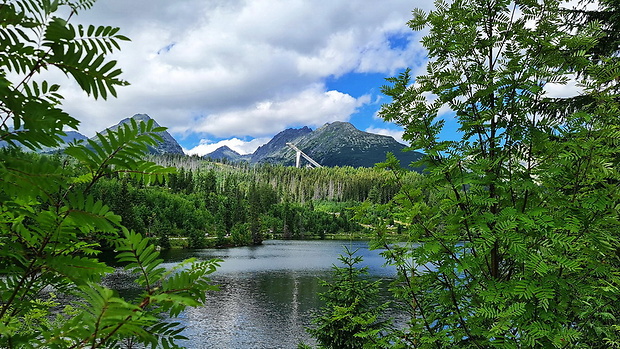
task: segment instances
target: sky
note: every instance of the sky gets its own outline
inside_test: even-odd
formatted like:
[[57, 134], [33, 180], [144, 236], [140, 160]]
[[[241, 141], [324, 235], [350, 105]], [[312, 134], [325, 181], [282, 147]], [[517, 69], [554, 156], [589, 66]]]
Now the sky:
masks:
[[234, 0], [99, 0], [92, 9], [82, 12], [71, 21], [121, 27], [121, 33], [133, 41], [121, 43], [121, 51], [112, 54], [130, 85], [118, 88], [118, 98], [94, 101], [68, 80], [62, 83], [65, 110], [82, 122], [79, 131], [89, 137], [101, 130], [137, 113], [146, 113], [167, 129], [189, 154], [205, 155], [224, 144], [241, 153], [250, 153], [284, 129], [308, 126], [314, 129], [333, 121], [349, 121], [362, 131], [390, 135], [401, 141], [402, 129], [391, 123], [384, 122], [376, 115], [381, 105], [390, 101], [379, 92], [387, 77], [394, 76], [408, 67], [416, 71], [424, 69], [426, 52], [419, 43], [422, 34], [413, 32], [406, 24], [414, 7], [430, 10], [432, 2], [420, 0]]
[[[427, 58], [420, 41], [424, 33], [414, 32], [407, 26], [414, 8], [433, 10], [433, 1], [423, 0], [98, 0], [92, 9], [81, 12], [73, 22], [121, 27], [121, 33], [133, 41], [121, 43], [122, 49], [111, 56], [123, 71], [122, 77], [132, 85], [118, 88], [118, 98], [95, 101], [59, 72], [55, 79], [61, 80], [64, 110], [81, 121], [79, 131], [88, 137], [137, 113], [148, 114], [168, 130], [188, 154], [206, 155], [224, 144], [242, 154], [249, 154], [283, 130], [307, 126], [314, 129], [333, 121], [347, 121], [364, 131], [392, 136], [401, 143], [402, 128], [378, 118], [377, 111], [390, 100], [379, 91], [386, 79], [410, 67], [414, 76], [425, 74]], [[547, 86], [551, 96], [567, 96], [575, 93], [575, 85]], [[456, 138], [456, 124], [447, 116], [446, 138]]]

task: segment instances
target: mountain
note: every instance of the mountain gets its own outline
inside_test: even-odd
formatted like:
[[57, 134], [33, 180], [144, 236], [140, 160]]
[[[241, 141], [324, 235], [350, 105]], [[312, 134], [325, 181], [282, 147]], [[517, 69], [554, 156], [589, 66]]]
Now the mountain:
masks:
[[280, 163], [283, 156], [283, 153], [291, 149], [285, 144], [290, 142], [295, 143], [300, 138], [314, 132], [306, 126], [300, 129], [289, 128], [275, 135], [269, 142], [264, 145], [259, 147], [251, 156], [250, 163]]
[[214, 160], [218, 160], [227, 159], [233, 162], [237, 162], [241, 161], [248, 160], [248, 156], [244, 156], [233, 150], [227, 146], [222, 146], [214, 151], [204, 156], [205, 158], [209, 158]]
[[[163, 142], [159, 142], [156, 147], [148, 146], [150, 154], [185, 154], [182, 148], [177, 142], [167, 131], [157, 133], [163, 138]], [[136, 114], [130, 118], [123, 119], [117, 124], [107, 129], [115, 130], [121, 125], [128, 123], [133, 119], [137, 122], [143, 121], [146, 122], [152, 119], [149, 115], [145, 114]], [[155, 127], [161, 126], [153, 119]], [[100, 133], [105, 134], [105, 130]], [[93, 140], [97, 140], [94, 136]]]
[[48, 154], [57, 152], [62, 150], [67, 147], [69, 143], [76, 141], [84, 140], [88, 139], [88, 137], [76, 131], [66, 131], [66, 136], [61, 136], [62, 141], [63, 139], [64, 144], [63, 144], [59, 147], [54, 148], [44, 147], [39, 151], [41, 153]]
[[[268, 163], [295, 166], [296, 162], [296, 152], [286, 144], [291, 143], [321, 165], [330, 167], [337, 166], [366, 167], [373, 167], [376, 163], [385, 161], [387, 152], [391, 152], [400, 160], [402, 167], [407, 167], [413, 162], [418, 160], [422, 157], [422, 153], [412, 151], [406, 152], [402, 151], [406, 146], [398, 142], [392, 137], [360, 131], [348, 122], [335, 122], [326, 124], [314, 131], [307, 127], [296, 129], [288, 129], [277, 134], [266, 144], [258, 148], [250, 157], [250, 163], [255, 164]], [[218, 158], [225, 158], [231, 161], [239, 161], [237, 152], [227, 153], [219, 149], [213, 153], [206, 155], [212, 158], [216, 158], [213, 154], [217, 152]], [[302, 164], [308, 163], [304, 158]], [[419, 167], [413, 170], [421, 170]]]
[[[318, 129], [290, 141], [306, 154], [323, 166], [330, 166], [373, 167], [376, 163], [385, 161], [387, 151], [391, 152], [400, 160], [403, 167], [407, 167], [411, 162], [419, 160], [423, 154], [418, 152], [402, 152], [406, 146], [398, 142], [392, 137], [360, 131], [348, 122], [335, 122], [326, 124]], [[287, 165], [295, 165], [296, 152], [285, 146], [264, 157], [263, 161], [275, 163], [283, 163]]]
[[[80, 133], [75, 131], [66, 131], [66, 136], [61, 136], [63, 143], [58, 147], [43, 147], [39, 150], [37, 150], [37, 153], [53, 153], [66, 148], [69, 143], [78, 140], [84, 140], [89, 138]], [[7, 146], [7, 143], [4, 141], [0, 141], [0, 148]], [[21, 143], [17, 142], [17, 145], [23, 149], [28, 151], [28, 148], [24, 147]], [[10, 133], [13, 129], [8, 129]]]
[[296, 146], [316, 161], [324, 166], [341, 166], [345, 165], [355, 167], [373, 167], [376, 163], [385, 161], [387, 152], [392, 152], [400, 161], [404, 168], [414, 161], [419, 160], [423, 155], [418, 152], [402, 152], [406, 146], [396, 141], [393, 137], [360, 131], [348, 122], [334, 122], [325, 125], [315, 131], [310, 135], [298, 140]]
[[69, 143], [74, 141], [85, 140], [89, 138], [86, 136], [76, 131], [67, 131], [65, 137], [60, 137], [63, 139], [64, 143]]

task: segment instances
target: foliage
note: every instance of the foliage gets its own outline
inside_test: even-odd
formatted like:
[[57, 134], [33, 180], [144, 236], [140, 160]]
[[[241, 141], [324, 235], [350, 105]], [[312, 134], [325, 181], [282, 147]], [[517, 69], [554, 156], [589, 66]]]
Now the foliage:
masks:
[[382, 314], [389, 304], [387, 303], [381, 304], [378, 297], [379, 281], [371, 281], [365, 278], [368, 273], [367, 267], [357, 267], [364, 260], [359, 256], [355, 256], [355, 251], [351, 251], [345, 247], [345, 254], [338, 256], [343, 266], [333, 266], [333, 279], [329, 281], [323, 281], [322, 286], [327, 287], [327, 291], [319, 295], [325, 304], [320, 311], [320, 315], [314, 318], [313, 322], [316, 326], [306, 330], [317, 340], [320, 348], [335, 348], [339, 349], [360, 348], [374, 348], [387, 347], [380, 344], [381, 338], [390, 326], [390, 321], [381, 319]]
[[[411, 29], [431, 28], [422, 41], [430, 59], [426, 73], [413, 79], [409, 70], [394, 78], [382, 89], [393, 101], [382, 108], [381, 117], [405, 127], [404, 139], [425, 153], [426, 176], [420, 186], [403, 186], [395, 201], [400, 207], [399, 219], [405, 221], [411, 244], [391, 246], [380, 235], [377, 244], [388, 249], [384, 256], [399, 269], [399, 279], [394, 289], [395, 295], [409, 304], [411, 322], [398, 343], [412, 347], [541, 347], [603, 348], [618, 346], [620, 338], [617, 327], [620, 310], [619, 216], [620, 200], [618, 96], [612, 86], [620, 76], [617, 60], [603, 58], [593, 64], [586, 53], [595, 46], [600, 35], [597, 23], [589, 23], [576, 32], [563, 30], [565, 23], [559, 8], [561, 1], [519, 1], [459, 0], [451, 2], [436, 1], [436, 10], [426, 13], [415, 9]], [[546, 90], [552, 84], [567, 84], [577, 72], [584, 92], [593, 102], [572, 114], [560, 115], [549, 111]], [[446, 117], [440, 114], [446, 107], [451, 109], [462, 134], [461, 141], [439, 141]], [[392, 156], [381, 167], [391, 169], [398, 181], [403, 177], [398, 163]]]
[[[592, 0], [580, 0], [581, 6], [569, 9], [569, 20], [566, 25], [573, 30], [589, 23], [595, 22], [599, 23], [603, 34], [594, 46], [589, 50], [592, 59], [596, 60], [614, 55], [620, 50], [620, 3], [616, 0], [600, 0], [596, 2]], [[594, 8], [588, 8], [588, 5], [598, 5]]]
[[[69, 7], [70, 16], [93, 5], [93, 1], [4, 1], [0, 5], [0, 36], [4, 45], [0, 57], [0, 111], [2, 119], [0, 138], [8, 144], [0, 152], [0, 346], [4, 348], [94, 348], [145, 345], [152, 347], [176, 347], [175, 341], [181, 339], [179, 323], [161, 322], [160, 313], [176, 316], [187, 306], [196, 306], [205, 302], [205, 292], [212, 289], [208, 277], [217, 265], [217, 261], [195, 262], [173, 270], [165, 270], [152, 243], [122, 226], [120, 217], [92, 195], [91, 190], [103, 178], [125, 176], [145, 183], [162, 179], [174, 170], [141, 159], [148, 146], [160, 139], [153, 123], [131, 123], [81, 144], [72, 144], [67, 148], [65, 158], [23, 153], [18, 146], [33, 149], [58, 146], [65, 127], [77, 128], [78, 121], [60, 109], [59, 86], [34, 80], [41, 70], [56, 67], [74, 79], [83, 90], [97, 98], [117, 95], [114, 87], [124, 85], [114, 61], [106, 61], [106, 57], [124, 38], [115, 27], [74, 26], [54, 15], [61, 6]], [[138, 300], [125, 300], [115, 292], [100, 285], [101, 278], [115, 270], [96, 258], [104, 241], [115, 246], [120, 253], [118, 257], [137, 278], [144, 291]]]
[[[124, 225], [144, 235], [156, 237], [164, 249], [172, 239], [183, 239], [187, 246], [194, 248], [235, 245], [260, 244], [265, 237], [283, 237], [286, 225], [289, 238], [324, 238], [334, 234], [360, 233], [364, 229], [353, 220], [352, 208], [358, 205], [356, 198], [366, 199], [372, 190], [383, 198], [374, 200], [381, 202], [398, 191], [398, 184], [386, 182], [389, 173], [383, 170], [342, 168], [326, 169], [318, 173], [313, 170], [268, 166], [250, 168], [226, 166], [188, 157], [184, 159], [176, 159], [175, 165], [182, 166], [177, 173], [170, 174], [166, 180], [156, 179], [153, 186], [145, 186], [143, 182], [128, 178], [104, 178], [92, 187], [93, 195], [122, 216]], [[330, 200], [320, 195], [315, 199], [300, 193], [306, 190], [299, 187], [309, 187], [310, 192], [323, 191], [323, 186], [329, 193], [329, 187], [344, 191], [340, 198], [349, 201], [339, 201], [334, 197]], [[407, 172], [407, 181], [421, 177], [416, 172]], [[365, 219], [372, 220], [376, 215], [386, 216], [381, 212], [369, 212]], [[166, 163], [167, 157], [153, 157], [153, 162]], [[352, 195], [344, 193], [348, 189], [342, 189], [347, 182]]]
[[[0, 139], [12, 145], [20, 144], [33, 150], [44, 146], [53, 147], [58, 145], [64, 127], [77, 128], [78, 121], [63, 111], [59, 106], [62, 96], [59, 92], [60, 86], [46, 81], [37, 82], [34, 77], [43, 70], [47, 70], [53, 67], [74, 78], [81, 88], [93, 97], [106, 99], [108, 95], [116, 96], [116, 87], [128, 84], [119, 78], [121, 71], [115, 68], [116, 62], [112, 60], [106, 60], [106, 55], [119, 48], [119, 42], [129, 40], [124, 36], [118, 34], [119, 28], [75, 25], [54, 15], [60, 7], [64, 6], [70, 9], [69, 19], [80, 10], [89, 8], [94, 4], [94, 0], [68, 1], [52, 1], [17, 0], [0, 3], [0, 36], [3, 47], [0, 57], [0, 99], [2, 123], [0, 127]], [[12, 77], [16, 77], [14, 81], [8, 80]]]

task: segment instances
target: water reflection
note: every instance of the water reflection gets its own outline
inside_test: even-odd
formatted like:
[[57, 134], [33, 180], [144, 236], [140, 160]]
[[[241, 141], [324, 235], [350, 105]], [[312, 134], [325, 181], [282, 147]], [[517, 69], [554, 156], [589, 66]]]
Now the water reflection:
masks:
[[171, 266], [189, 257], [204, 259], [219, 258], [225, 260], [213, 276], [213, 281], [220, 285], [221, 291], [212, 293], [206, 306], [199, 308], [191, 308], [182, 314], [180, 319], [187, 328], [184, 333], [190, 340], [183, 344], [189, 348], [295, 348], [300, 341], [312, 343], [304, 328], [310, 325], [313, 314], [322, 305], [317, 294], [323, 291], [319, 284], [320, 279], [330, 279], [332, 265], [338, 264], [338, 255], [343, 253], [343, 244], [352, 250], [359, 249], [357, 254], [363, 256], [365, 265], [374, 277], [391, 278], [395, 273], [394, 269], [383, 267], [384, 259], [375, 251], [369, 251], [365, 242], [325, 241], [266, 241], [263, 246], [224, 249], [178, 250], [162, 253], [167, 265]]

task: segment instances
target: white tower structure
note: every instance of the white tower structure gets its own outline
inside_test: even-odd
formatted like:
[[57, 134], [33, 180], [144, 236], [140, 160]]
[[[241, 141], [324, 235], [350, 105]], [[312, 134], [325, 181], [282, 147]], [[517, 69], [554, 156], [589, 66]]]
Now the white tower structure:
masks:
[[309, 163], [315, 167], [322, 167], [319, 163], [314, 160], [298, 148], [293, 144], [291, 143], [286, 143], [289, 147], [296, 151], [296, 168], [300, 168], [301, 161], [301, 157], [305, 158]]

